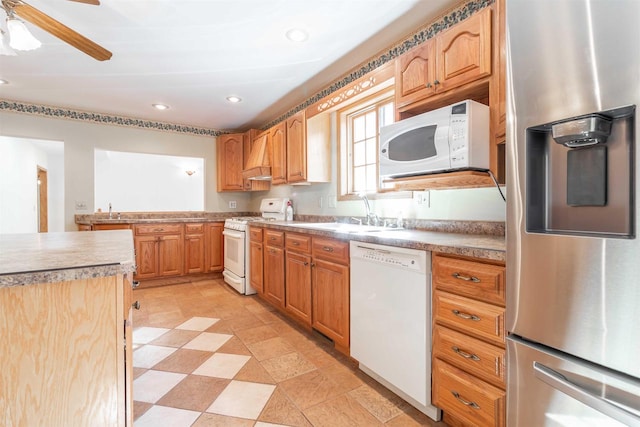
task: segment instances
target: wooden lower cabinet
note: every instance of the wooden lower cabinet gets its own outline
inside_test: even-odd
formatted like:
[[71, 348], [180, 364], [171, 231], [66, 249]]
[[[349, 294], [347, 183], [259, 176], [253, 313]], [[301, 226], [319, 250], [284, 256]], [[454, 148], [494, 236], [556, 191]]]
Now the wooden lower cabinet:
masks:
[[185, 237], [185, 244], [184, 248], [185, 252], [185, 274], [190, 274], [203, 273], [205, 270], [205, 236], [203, 232], [202, 234], [187, 234]]
[[286, 310], [293, 316], [305, 324], [311, 325], [312, 321], [312, 309], [311, 304], [312, 298], [311, 255], [293, 252], [287, 250], [286, 255], [286, 263], [285, 267], [286, 275]]
[[263, 244], [260, 242], [250, 241], [250, 285], [260, 294], [264, 294], [263, 257]]
[[264, 298], [277, 307], [283, 309], [285, 308], [285, 254], [283, 245], [284, 237], [284, 233], [279, 231], [266, 230], [264, 234], [264, 256], [263, 254], [264, 270], [263, 284], [264, 290]]
[[209, 223], [205, 225], [205, 268], [204, 272], [221, 272], [224, 268], [224, 239], [223, 234], [224, 224], [221, 222], [217, 223]]
[[505, 290], [504, 265], [501, 263], [435, 254], [433, 258], [432, 280], [433, 286], [433, 340], [432, 344], [433, 370], [432, 402], [443, 410], [445, 423], [454, 426], [506, 426], [505, 392], [506, 388], [505, 377], [506, 368], [504, 312]]
[[183, 224], [169, 224], [165, 225], [147, 224], [136, 224], [134, 227], [134, 240], [136, 255], [137, 273], [135, 279], [146, 279], [177, 276], [182, 275], [184, 270], [184, 229]]
[[2, 372], [0, 407], [0, 426], [133, 426], [131, 385], [133, 380], [131, 334], [131, 284], [121, 273], [113, 276], [0, 288], [0, 308], [3, 314], [0, 324]]
[[350, 330], [349, 315], [349, 297], [350, 293], [349, 286], [349, 266], [330, 261], [319, 259], [314, 259], [313, 268], [313, 327], [335, 341], [336, 348], [343, 351], [349, 347], [349, 334]]

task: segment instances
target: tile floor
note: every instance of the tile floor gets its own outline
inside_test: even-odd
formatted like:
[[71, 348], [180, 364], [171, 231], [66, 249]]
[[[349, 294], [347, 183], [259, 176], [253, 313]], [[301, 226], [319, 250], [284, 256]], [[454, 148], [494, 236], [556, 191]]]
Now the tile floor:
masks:
[[134, 290], [134, 299], [140, 301], [141, 309], [134, 312], [134, 384], [134, 427], [161, 426], [184, 427], [236, 426], [240, 427], [295, 426], [445, 426], [433, 421], [358, 370], [354, 363], [334, 350], [331, 342], [319, 334], [304, 331], [255, 296], [240, 296], [220, 279]]

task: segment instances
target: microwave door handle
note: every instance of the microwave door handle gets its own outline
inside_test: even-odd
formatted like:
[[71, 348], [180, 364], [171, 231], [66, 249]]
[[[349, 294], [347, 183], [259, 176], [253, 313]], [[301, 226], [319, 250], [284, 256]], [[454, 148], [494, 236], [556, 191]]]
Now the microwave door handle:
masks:
[[[630, 412], [622, 407], [616, 402], [610, 399], [605, 399], [593, 393], [579, 384], [573, 382], [560, 373], [538, 362], [534, 362], [533, 367], [535, 377], [561, 392], [606, 415], [626, 425], [637, 425], [640, 421], [640, 408], [632, 408], [637, 414]], [[611, 386], [607, 386], [612, 390]]]

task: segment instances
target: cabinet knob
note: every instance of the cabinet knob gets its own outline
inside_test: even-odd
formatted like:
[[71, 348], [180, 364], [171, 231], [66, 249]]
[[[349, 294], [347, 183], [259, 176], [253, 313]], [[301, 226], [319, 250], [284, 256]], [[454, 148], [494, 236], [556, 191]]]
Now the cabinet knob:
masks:
[[134, 289], [139, 287], [140, 283], [139, 281], [135, 281], [135, 279], [132, 283], [132, 288]]
[[439, 80], [436, 79], [434, 82], [434, 85], [439, 85], [440, 84]]
[[132, 307], [137, 310], [140, 310], [140, 302], [138, 301], [134, 301], [136, 302], [132, 304]]
[[296, 246], [299, 246], [300, 243], [296, 241], [293, 241], [292, 244]]
[[334, 248], [333, 250], [333, 247], [324, 246], [323, 249], [324, 251], [329, 252], [333, 252]]
[[306, 266], [310, 264], [308, 262], [304, 262], [303, 265]]
[[431, 82], [427, 82], [426, 84], [426, 88], [431, 88], [432, 86]]
[[311, 263], [311, 267], [315, 267], [317, 265], [315, 263]]

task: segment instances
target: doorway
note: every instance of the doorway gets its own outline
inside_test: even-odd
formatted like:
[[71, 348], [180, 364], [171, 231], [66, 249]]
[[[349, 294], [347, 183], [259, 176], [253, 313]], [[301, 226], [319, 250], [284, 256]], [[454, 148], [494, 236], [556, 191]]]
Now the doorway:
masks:
[[38, 232], [48, 232], [48, 187], [47, 170], [37, 165], [37, 176], [38, 198]]

